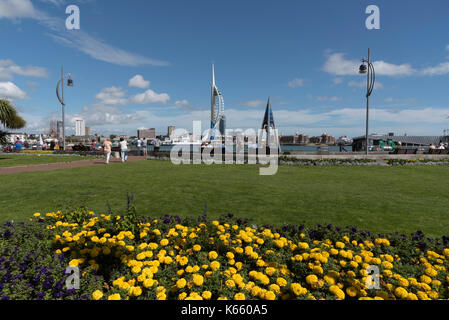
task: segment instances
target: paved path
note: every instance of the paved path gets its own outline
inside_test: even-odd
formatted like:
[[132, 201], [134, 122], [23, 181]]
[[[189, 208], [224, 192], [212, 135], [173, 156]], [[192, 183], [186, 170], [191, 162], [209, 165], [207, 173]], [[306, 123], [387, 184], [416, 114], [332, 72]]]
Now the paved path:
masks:
[[[104, 159], [100, 158], [99, 159], [68, 162], [63, 162], [46, 164], [36, 165], [22, 166], [12, 167], [0, 168], [0, 175], [26, 172], [45, 171], [55, 170], [69, 168], [74, 168], [90, 166], [97, 165], [106, 165]], [[145, 157], [141, 156], [128, 156], [128, 162], [138, 161], [145, 160]], [[120, 163], [122, 160], [111, 157], [110, 163]]]

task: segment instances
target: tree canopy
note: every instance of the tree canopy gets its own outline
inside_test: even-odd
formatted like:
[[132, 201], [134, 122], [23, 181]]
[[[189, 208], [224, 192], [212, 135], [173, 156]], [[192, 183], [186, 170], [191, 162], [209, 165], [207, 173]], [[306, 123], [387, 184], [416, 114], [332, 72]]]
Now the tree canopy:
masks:
[[10, 101], [4, 99], [0, 99], [0, 122], [5, 128], [10, 129], [20, 129], [26, 126], [26, 121], [20, 116], [18, 114], [15, 108], [11, 105]]

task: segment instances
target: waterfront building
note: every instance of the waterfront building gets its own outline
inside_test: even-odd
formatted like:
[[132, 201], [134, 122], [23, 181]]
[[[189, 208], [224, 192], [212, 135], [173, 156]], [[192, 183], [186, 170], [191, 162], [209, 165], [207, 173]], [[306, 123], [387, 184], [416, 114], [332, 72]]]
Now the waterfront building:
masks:
[[137, 135], [139, 139], [145, 139], [143, 138], [150, 139], [155, 139], [156, 137], [155, 128], [150, 128], [152, 129], [141, 129], [137, 131]]
[[86, 134], [86, 132], [85, 121], [82, 119], [76, 119], [75, 122], [75, 136], [79, 137], [83, 136], [83, 138]]

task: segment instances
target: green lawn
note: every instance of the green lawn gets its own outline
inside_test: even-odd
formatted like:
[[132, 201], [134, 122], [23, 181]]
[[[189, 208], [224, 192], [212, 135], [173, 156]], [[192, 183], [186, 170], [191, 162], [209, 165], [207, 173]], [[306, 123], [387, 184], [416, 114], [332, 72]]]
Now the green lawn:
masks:
[[259, 224], [280, 224], [285, 223], [332, 224], [342, 226], [350, 225], [375, 232], [403, 232], [408, 233], [421, 230], [432, 236], [441, 236], [449, 233], [449, 170], [446, 166], [388, 167], [373, 166], [365, 167], [307, 167], [281, 166], [275, 176], [260, 176], [256, 166], [227, 166], [187, 165], [177, 166], [165, 161], [139, 161], [125, 164], [115, 163], [108, 166], [101, 165], [44, 172], [14, 174], [0, 177], [0, 220], [24, 220], [36, 212], [45, 213], [59, 208], [71, 201], [85, 204], [98, 213], [106, 213], [106, 201], [110, 204], [113, 210], [125, 207], [127, 193], [134, 193], [139, 213], [156, 217], [166, 214], [177, 214], [181, 216], [198, 216], [203, 214], [205, 200], [208, 207], [208, 216], [215, 217], [223, 213], [233, 213], [238, 216], [252, 218]]
[[11, 167], [18, 166], [35, 165], [52, 163], [63, 162], [68, 162], [92, 159], [94, 159], [90, 157], [68, 156], [40, 155], [36, 155], [24, 154], [18, 155], [4, 154], [0, 154], [0, 167]]

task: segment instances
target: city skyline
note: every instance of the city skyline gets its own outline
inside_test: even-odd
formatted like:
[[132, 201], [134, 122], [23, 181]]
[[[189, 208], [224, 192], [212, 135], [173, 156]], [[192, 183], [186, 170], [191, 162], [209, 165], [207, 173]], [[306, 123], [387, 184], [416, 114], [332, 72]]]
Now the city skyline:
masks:
[[[449, 127], [446, 84], [449, 80], [449, 39], [444, 38], [444, 32], [449, 26], [444, 14], [449, 8], [445, 1], [435, 0], [433, 6], [423, 7], [417, 2], [399, 2], [377, 1], [381, 14], [381, 30], [366, 30], [365, 23], [367, 2], [353, 3], [323, 1], [318, 4], [310, 2], [286, 1], [281, 5], [263, 1], [258, 3], [256, 13], [253, 5], [233, 1], [220, 4], [210, 4], [217, 13], [213, 18], [205, 16], [197, 9], [207, 4], [201, 0], [188, 6], [182, 2], [150, 4], [146, 1], [134, 1], [123, 10], [125, 4], [96, 1], [77, 1], [81, 14], [81, 30], [64, 30], [66, 1], [0, 1], [0, 35], [9, 43], [0, 56], [0, 97], [10, 99], [29, 124], [22, 131], [37, 133], [46, 131], [51, 118], [60, 119], [61, 108], [55, 96], [54, 89], [61, 65], [72, 75], [75, 87], [65, 90], [67, 135], [74, 133], [75, 118], [83, 118], [94, 133], [135, 135], [138, 129], [155, 127], [162, 134], [170, 124], [191, 131], [193, 121], [202, 121], [204, 131], [210, 122], [210, 66], [213, 62], [220, 79], [220, 90], [226, 98], [226, 127], [236, 129], [259, 128], [266, 101], [270, 95], [280, 135], [292, 135], [297, 131], [317, 136], [325, 132], [336, 137], [346, 135], [352, 137], [363, 135], [365, 127], [365, 78], [357, 73], [360, 62], [370, 46], [377, 75], [377, 83], [371, 98], [370, 133], [396, 132], [417, 135], [439, 135]], [[186, 27], [174, 28], [174, 21]], [[218, 25], [213, 31], [205, 26]], [[108, 16], [109, 20], [99, 19], [102, 15]], [[408, 21], [419, 21], [412, 26]]]

